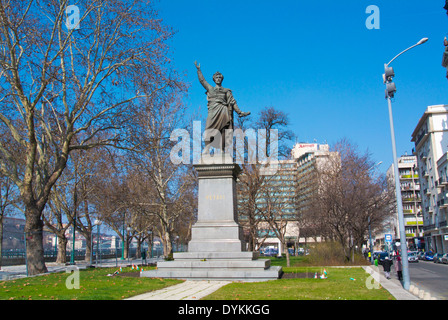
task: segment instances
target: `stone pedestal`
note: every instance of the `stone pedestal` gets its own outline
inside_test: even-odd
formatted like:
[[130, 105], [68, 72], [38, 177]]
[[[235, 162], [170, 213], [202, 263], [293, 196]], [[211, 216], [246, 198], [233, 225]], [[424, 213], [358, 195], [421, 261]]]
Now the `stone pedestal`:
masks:
[[270, 267], [270, 260], [264, 259], [257, 259], [257, 253], [244, 251], [245, 246], [242, 234], [242, 229], [238, 223], [236, 191], [236, 178], [241, 170], [239, 166], [224, 158], [222, 162], [210, 159], [203, 159], [201, 164], [195, 165], [199, 179], [198, 202], [198, 220], [192, 227], [192, 238], [188, 246], [188, 252], [173, 254], [174, 261], [163, 261], [157, 263], [157, 270], [144, 271], [141, 275], [147, 277], [154, 277], [188, 279], [230, 280], [251, 281], [263, 281], [277, 279], [281, 271], [281, 267]]

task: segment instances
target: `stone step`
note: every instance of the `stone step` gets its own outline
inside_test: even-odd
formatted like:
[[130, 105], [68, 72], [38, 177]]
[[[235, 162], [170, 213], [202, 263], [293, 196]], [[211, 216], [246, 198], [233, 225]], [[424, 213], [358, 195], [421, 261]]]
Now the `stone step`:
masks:
[[282, 267], [274, 266], [267, 269], [259, 270], [242, 269], [238, 270], [230, 269], [229, 270], [223, 269], [207, 269], [201, 270], [193, 269], [160, 270], [160, 269], [141, 272], [141, 277], [166, 278], [170, 278], [190, 280], [201, 280], [205, 279], [210, 280], [226, 280], [250, 282], [257, 281], [265, 281], [278, 279]]
[[212, 269], [236, 269], [234, 270], [243, 269], [266, 269], [270, 267], [270, 260], [264, 259], [258, 260], [204, 260], [183, 260], [165, 261], [161, 261], [157, 263], [157, 269], [162, 270], [179, 268], [183, 268]]

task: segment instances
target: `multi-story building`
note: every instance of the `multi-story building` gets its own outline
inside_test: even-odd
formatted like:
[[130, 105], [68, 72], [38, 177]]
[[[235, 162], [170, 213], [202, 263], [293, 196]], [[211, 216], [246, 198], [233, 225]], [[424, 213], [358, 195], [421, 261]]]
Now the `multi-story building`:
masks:
[[[277, 164], [278, 165], [275, 175], [265, 175], [262, 180], [262, 185], [258, 186], [256, 202], [258, 210], [256, 219], [260, 221], [258, 224], [257, 236], [259, 240], [263, 239], [263, 247], [273, 247], [277, 249], [279, 254], [283, 251], [282, 245], [276, 234], [267, 221], [268, 217], [261, 217], [268, 212], [272, 213], [278, 221], [282, 221], [278, 225], [283, 225], [286, 238], [290, 245], [294, 243], [297, 236], [296, 205], [295, 200], [297, 163], [293, 160], [279, 160]], [[241, 190], [238, 200], [240, 215], [239, 219], [243, 226], [249, 222], [241, 207], [248, 201], [248, 192], [254, 192], [254, 190]]]
[[296, 195], [297, 207], [297, 211], [299, 215], [300, 235], [299, 243], [305, 243], [321, 240], [321, 235], [317, 227], [315, 227], [313, 216], [309, 211], [311, 209], [312, 197], [318, 193], [319, 179], [318, 170], [323, 168], [329, 162], [331, 157], [338, 154], [335, 152], [329, 152], [329, 144], [309, 144], [297, 143], [292, 150], [292, 155], [297, 163], [297, 190]]
[[[270, 190], [270, 201], [280, 208], [282, 212], [277, 218], [285, 223], [285, 236], [289, 246], [297, 247], [315, 241], [320, 241], [321, 237], [317, 230], [310, 230], [310, 224], [302, 225], [297, 212], [304, 212], [309, 209], [311, 198], [317, 190], [317, 169], [325, 163], [334, 152], [330, 152], [328, 145], [297, 143], [291, 151], [292, 160], [280, 160], [278, 163], [278, 169], [275, 175], [271, 176], [266, 176], [264, 180], [264, 188]], [[280, 254], [283, 250], [282, 245], [270, 228], [266, 222], [260, 222], [258, 229], [258, 235], [259, 239], [264, 238], [263, 247], [276, 247]], [[263, 210], [263, 206], [267, 204], [265, 197], [262, 192], [256, 201], [259, 210]], [[240, 208], [247, 200], [247, 194], [240, 192], [238, 201]], [[240, 216], [240, 221], [245, 224], [247, 217]]]
[[[423, 227], [420, 186], [416, 156], [403, 155], [397, 160], [402, 201], [404, 220], [404, 227], [406, 236], [406, 240], [409, 248], [421, 249], [424, 248]], [[395, 206], [393, 207], [394, 214], [390, 222], [393, 227], [391, 231], [395, 238], [399, 238], [399, 229], [398, 214]], [[394, 191], [394, 176], [393, 163], [386, 172], [393, 189]]]
[[419, 121], [412, 135], [411, 141], [415, 143], [414, 155], [417, 155], [418, 168], [420, 183], [422, 212], [423, 214], [423, 226], [426, 248], [424, 249], [434, 251], [438, 253], [444, 253], [448, 252], [448, 229], [447, 225], [448, 203], [447, 169], [448, 149], [448, 105], [434, 105], [428, 107]]

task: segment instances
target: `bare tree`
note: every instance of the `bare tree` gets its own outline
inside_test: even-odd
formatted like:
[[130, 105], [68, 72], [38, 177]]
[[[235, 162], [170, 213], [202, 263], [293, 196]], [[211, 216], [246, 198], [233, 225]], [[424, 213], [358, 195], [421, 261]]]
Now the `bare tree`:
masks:
[[[61, 175], [73, 150], [93, 148], [98, 145], [126, 146], [120, 134], [130, 126], [129, 111], [136, 107], [132, 103], [142, 97], [147, 97], [164, 87], [178, 85], [177, 73], [169, 71], [170, 66], [166, 53], [166, 40], [174, 34], [163, 25], [149, 1], [99, 0], [83, 0], [78, 23], [79, 28], [66, 28], [68, 0], [57, 0], [15, 1], [1, 0], [0, 5], [0, 124], [7, 132], [24, 150], [22, 156], [23, 168], [18, 167], [10, 149], [0, 140], [0, 173], [13, 181], [20, 191], [25, 208], [26, 224], [27, 258], [30, 275], [46, 272], [43, 256], [42, 232], [43, 224], [41, 216], [52, 188]], [[102, 131], [110, 134], [98, 136]]]
[[375, 177], [372, 171], [375, 165], [368, 152], [361, 154], [355, 145], [351, 144], [347, 139], [342, 139], [333, 146], [333, 150], [338, 156], [330, 157], [326, 163], [319, 168], [318, 188], [313, 198], [312, 213], [321, 226], [322, 235], [328, 239], [337, 240], [341, 245], [347, 260], [353, 260], [356, 246], [360, 247], [367, 234], [369, 221], [376, 226], [380, 225], [389, 214], [388, 209], [391, 197], [387, 191], [387, 185], [384, 176]]
[[135, 125], [130, 132], [131, 138], [129, 139], [135, 147], [135, 152], [129, 153], [129, 163], [133, 168], [145, 177], [145, 182], [150, 183], [149, 190], [153, 196], [140, 203], [148, 208], [143, 210], [157, 217], [158, 221], [155, 231], [162, 241], [164, 248], [164, 252], [166, 256], [172, 253], [172, 237], [176, 220], [183, 219], [189, 220], [194, 211], [186, 212], [178, 204], [191, 192], [194, 182], [191, 177], [192, 171], [190, 166], [172, 162], [170, 154], [176, 143], [169, 138], [175, 129], [189, 129], [190, 125], [183, 99], [186, 89], [183, 85], [171, 88], [165, 88], [143, 101], [141, 107], [135, 110], [134, 117], [136, 121]]
[[[289, 122], [287, 114], [272, 107], [266, 107], [259, 113], [258, 117], [253, 124], [253, 128], [263, 133], [257, 136], [262, 138], [257, 142], [265, 144], [264, 148], [259, 148], [253, 149], [254, 146], [247, 142], [248, 137], [245, 138], [245, 152], [248, 152], [244, 156], [246, 163], [242, 165], [242, 172], [239, 177], [238, 185], [239, 209], [239, 219], [244, 228], [248, 228], [249, 239], [248, 243], [250, 252], [257, 249], [265, 239], [259, 237], [259, 225], [263, 219], [259, 212], [264, 209], [258, 205], [258, 200], [264, 196], [265, 192], [265, 181], [268, 176], [263, 173], [263, 169], [270, 164], [264, 163], [259, 159], [265, 159], [273, 155], [268, 152], [278, 154], [280, 158], [284, 158], [290, 153], [286, 151], [287, 149], [287, 142], [293, 138], [293, 133], [287, 129]], [[242, 130], [246, 131], [251, 128], [250, 117], [245, 118], [239, 118], [237, 127]], [[278, 130], [278, 149], [275, 149], [274, 143], [271, 146], [271, 130]], [[252, 163], [251, 160], [254, 153], [256, 161]], [[259, 151], [267, 153], [263, 155], [258, 154]], [[271, 159], [276, 161], [279, 159]]]
[[286, 214], [286, 209], [289, 205], [289, 199], [283, 197], [277, 186], [270, 184], [266, 180], [261, 194], [263, 199], [259, 213], [261, 215], [262, 219], [268, 226], [270, 231], [272, 231], [281, 243], [286, 256], [287, 266], [288, 268], [290, 265], [290, 258], [287, 243], [286, 234], [288, 222], [295, 219], [290, 214]]

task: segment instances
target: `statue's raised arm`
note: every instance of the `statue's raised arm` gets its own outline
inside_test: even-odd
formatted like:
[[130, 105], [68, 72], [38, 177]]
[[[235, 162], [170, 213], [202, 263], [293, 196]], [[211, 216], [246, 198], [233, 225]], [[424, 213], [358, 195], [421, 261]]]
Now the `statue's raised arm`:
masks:
[[194, 62], [197, 69], [198, 78], [203, 87], [208, 91], [212, 90], [213, 88], [205, 79], [202, 73], [200, 68], [200, 64], [196, 63], [198, 62], [196, 61]]

